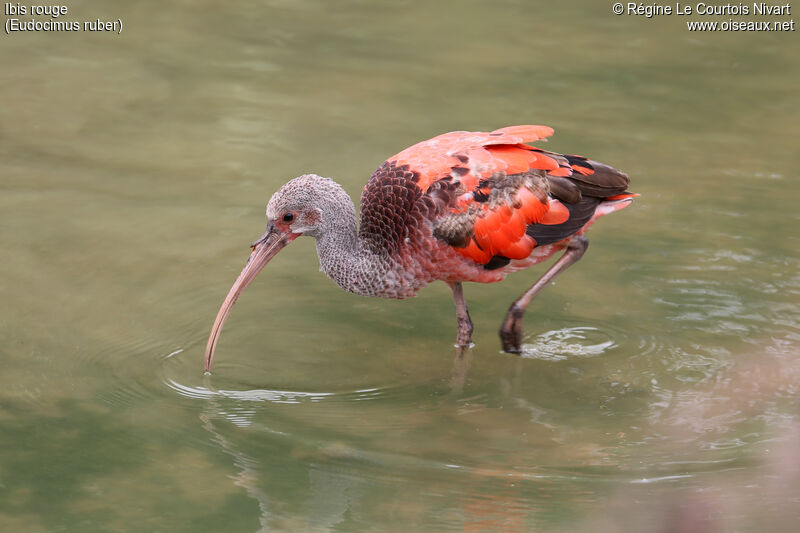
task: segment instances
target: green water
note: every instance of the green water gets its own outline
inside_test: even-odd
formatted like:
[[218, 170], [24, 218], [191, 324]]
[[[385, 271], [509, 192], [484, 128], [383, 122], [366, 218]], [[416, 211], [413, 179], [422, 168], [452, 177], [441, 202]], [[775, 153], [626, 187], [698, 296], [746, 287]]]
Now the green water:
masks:
[[[75, 0], [63, 20], [122, 19], [123, 33], [27, 32], [0, 37], [0, 531], [51, 532], [138, 531], [560, 531], [794, 531], [800, 515], [800, 270], [798, 158], [800, 61], [797, 33], [688, 32], [684, 17], [613, 16], [610, 2], [324, 2], [320, 1], [136, 2]], [[382, 159], [421, 139], [456, 129], [488, 130], [519, 123], [542, 123], [557, 129], [547, 149], [591, 156], [629, 172], [640, 200], [592, 228], [588, 254], [536, 300], [526, 316], [526, 357], [502, 354], [496, 332], [508, 304], [544, 270], [539, 266], [498, 284], [465, 288], [476, 329], [476, 346], [461, 360], [454, 354], [455, 319], [448, 287], [435, 283], [407, 302], [366, 299], [344, 293], [319, 272], [312, 240], [301, 238], [280, 254], [240, 299], [222, 336], [212, 377], [202, 375], [203, 348], [216, 311], [264, 226], [264, 204], [279, 185], [300, 173], [315, 172], [339, 180], [354, 197]]]

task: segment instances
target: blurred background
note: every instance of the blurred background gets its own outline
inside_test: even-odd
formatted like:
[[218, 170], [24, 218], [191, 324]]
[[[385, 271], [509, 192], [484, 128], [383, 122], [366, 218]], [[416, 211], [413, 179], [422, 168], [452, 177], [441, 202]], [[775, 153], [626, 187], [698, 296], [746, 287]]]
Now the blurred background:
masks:
[[[136, 2], [71, 0], [62, 21], [122, 20], [122, 32], [17, 32], [0, 38], [0, 530], [34, 532], [153, 531], [485, 531], [622, 532], [794, 531], [800, 515], [800, 361], [799, 108], [800, 64], [796, 32], [688, 32], [684, 16], [614, 16], [611, 2], [469, 1], [464, 2], [272, 0]], [[311, 172], [337, 179], [355, 199], [372, 171], [387, 157], [416, 142], [450, 130], [489, 130], [513, 124], [545, 124], [556, 128], [549, 150], [586, 155], [627, 171], [641, 199], [592, 227], [588, 255], [539, 296], [526, 315], [524, 357], [502, 354], [496, 331], [509, 304], [545, 270], [541, 265], [493, 285], [466, 285], [477, 345], [465, 358], [454, 357], [455, 320], [449, 288], [435, 283], [407, 302], [369, 299], [343, 293], [319, 271], [312, 239], [300, 239], [272, 262], [241, 299], [228, 322], [211, 376], [202, 375], [203, 348], [217, 309], [264, 226], [264, 205], [275, 189], [294, 176]]]

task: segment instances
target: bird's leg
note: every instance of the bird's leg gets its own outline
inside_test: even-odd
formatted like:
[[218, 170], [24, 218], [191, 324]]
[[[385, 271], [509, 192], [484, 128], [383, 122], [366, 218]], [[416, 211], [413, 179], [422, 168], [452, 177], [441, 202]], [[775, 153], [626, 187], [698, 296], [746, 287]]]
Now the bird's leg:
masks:
[[500, 330], [500, 335], [504, 351], [510, 353], [520, 353], [522, 337], [522, 318], [529, 304], [539, 292], [554, 280], [554, 278], [580, 259], [588, 247], [588, 239], [582, 236], [576, 236], [570, 242], [565, 252], [529, 289], [513, 302], [508, 311]]
[[457, 322], [457, 339], [456, 346], [460, 348], [472, 346], [471, 337], [472, 339], [473, 326], [464, 297], [462, 284], [459, 282], [448, 283], [452, 291], [456, 310]]

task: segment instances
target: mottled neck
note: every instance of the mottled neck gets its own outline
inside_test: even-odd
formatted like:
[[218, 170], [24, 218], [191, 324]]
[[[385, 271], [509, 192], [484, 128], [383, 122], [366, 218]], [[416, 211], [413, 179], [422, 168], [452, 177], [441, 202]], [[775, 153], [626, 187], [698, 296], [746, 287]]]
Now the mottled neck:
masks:
[[376, 252], [358, 232], [355, 209], [348, 196], [349, 206], [340, 206], [336, 211], [323, 214], [323, 218], [331, 222], [325, 225], [325, 229], [316, 236], [316, 243], [321, 269], [338, 285], [349, 292], [369, 296], [393, 296], [386, 291], [392, 292], [391, 280], [392, 276], [387, 274], [392, 268], [393, 262], [389, 259], [388, 254]]

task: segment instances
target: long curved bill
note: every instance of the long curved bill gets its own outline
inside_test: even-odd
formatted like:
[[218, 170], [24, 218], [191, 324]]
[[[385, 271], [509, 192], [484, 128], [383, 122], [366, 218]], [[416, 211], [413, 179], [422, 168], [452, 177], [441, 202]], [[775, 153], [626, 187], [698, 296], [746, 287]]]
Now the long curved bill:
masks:
[[234, 305], [245, 288], [254, 280], [257, 275], [276, 254], [299, 235], [289, 232], [283, 232], [271, 224], [265, 233], [252, 246], [252, 252], [246, 264], [229, 291], [219, 310], [214, 323], [206, 346], [204, 367], [206, 371], [210, 371], [216, 346], [225, 321], [229, 315]]

